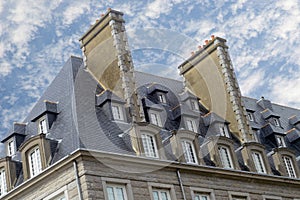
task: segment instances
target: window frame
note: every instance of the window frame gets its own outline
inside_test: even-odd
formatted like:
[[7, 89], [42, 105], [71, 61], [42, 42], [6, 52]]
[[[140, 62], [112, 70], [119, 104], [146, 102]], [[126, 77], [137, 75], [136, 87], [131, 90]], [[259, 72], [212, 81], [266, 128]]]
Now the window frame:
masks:
[[[8, 188], [6, 175], [6, 171], [4, 167], [3, 167], [1, 168], [0, 169], [0, 197], [4, 195], [8, 192]], [[2, 191], [3, 189], [3, 193]]]
[[168, 191], [168, 192], [170, 199], [171, 200], [176, 200], [176, 195], [175, 191], [174, 186], [170, 184], [166, 184], [158, 183], [148, 182], [148, 188], [150, 195], [150, 200], [154, 200], [153, 194], [153, 190], [161, 190]]
[[215, 200], [215, 196], [214, 191], [213, 189], [202, 188], [194, 187], [190, 187], [191, 195], [193, 200], [195, 200], [196, 195], [199, 194], [207, 195], [210, 198], [207, 200]]
[[[10, 156], [14, 156], [16, 153], [16, 145], [15, 140], [16, 139], [12, 138], [8, 140], [7, 143], [7, 155]], [[12, 146], [9, 145], [12, 144]]]
[[[48, 124], [46, 116], [41, 117], [38, 121], [38, 133], [41, 134], [47, 134], [49, 131]], [[44, 128], [45, 130], [45, 131], [43, 130]], [[43, 122], [45, 123], [42, 123]]]
[[[288, 155], [282, 155], [282, 159], [284, 166], [285, 171], [286, 169], [286, 175], [287, 173], [288, 177], [293, 178], [297, 178], [297, 176], [294, 164], [292, 157], [291, 157]], [[288, 164], [286, 160], [287, 160], [288, 158], [289, 162]], [[289, 170], [292, 169], [292, 172]], [[293, 173], [293, 177], [292, 175]], [[289, 165], [291, 166], [288, 166]]]
[[230, 138], [230, 135], [228, 127], [226, 124], [220, 124], [219, 127], [219, 131], [221, 136], [225, 137]]
[[[193, 141], [188, 140], [184, 139], [181, 140], [181, 145], [183, 153], [186, 163], [191, 164], [198, 164], [197, 153], [195, 149]], [[187, 150], [189, 150], [189, 153], [191, 157], [194, 157], [194, 161], [191, 161], [189, 156], [186, 153]], [[188, 143], [189, 147], [186, 146]]]
[[[231, 153], [230, 148], [224, 145], [218, 145], [218, 152], [222, 166], [224, 167], [222, 168], [229, 169], [234, 169], [234, 166], [232, 157]], [[220, 152], [220, 148], [224, 149], [226, 153], [226, 159], [227, 163], [224, 163], [224, 157], [223, 157], [224, 155]], [[229, 164], [230, 165], [229, 167], [225, 166]]]
[[267, 174], [267, 171], [265, 163], [261, 152], [257, 151], [252, 151], [251, 154], [254, 165], [255, 168], [257, 173], [266, 174]]
[[[159, 153], [157, 146], [156, 136], [154, 134], [147, 132], [143, 132], [145, 131], [141, 132], [141, 137], [143, 148], [143, 152], [145, 156], [145, 157], [154, 158], [159, 158], [159, 154], [158, 151]], [[144, 140], [150, 137], [152, 140], [150, 141], [151, 147], [151, 148], [153, 151], [154, 155], [152, 157], [151, 152], [147, 151], [146, 153], [146, 149], [149, 149], [149, 141], [146, 142], [148, 143], [143, 143], [146, 141]], [[147, 148], [144, 147], [147, 146]]]
[[193, 99], [190, 100], [191, 110], [195, 111], [199, 111], [200, 110], [199, 105], [197, 100]]
[[[111, 107], [112, 119], [116, 121], [125, 121], [125, 117], [123, 107], [121, 104], [113, 103], [111, 103]], [[118, 116], [117, 118], [115, 115], [114, 108], [117, 108]]]
[[282, 200], [282, 197], [275, 196], [271, 195], [263, 195], [263, 200]]
[[[245, 200], [250, 200], [250, 196], [249, 193], [240, 192], [236, 192], [230, 191], [228, 192], [229, 196], [229, 200], [235, 200], [236, 198], [243, 198]], [[240, 199], [236, 199], [238, 200]]]
[[[157, 126], [162, 127], [162, 122], [161, 117], [159, 112], [154, 112], [156, 111], [149, 110], [149, 119], [150, 123]], [[153, 114], [156, 118], [156, 122], [158, 123], [155, 123], [152, 117]]]
[[280, 123], [279, 119], [274, 117], [273, 120], [275, 126], [280, 127]]
[[65, 199], [65, 200], [69, 200], [67, 189], [67, 186], [63, 186], [63, 187], [47, 196], [41, 199], [44, 200], [56, 200], [56, 198], [62, 196], [60, 195], [64, 195]]
[[[197, 123], [196, 125], [196, 120], [192, 118], [185, 118], [185, 124], [186, 130], [188, 130], [196, 133], [198, 132]], [[188, 123], [189, 121], [190, 123], [190, 124]]]
[[114, 186], [123, 186], [125, 190], [126, 195], [125, 200], [128, 200], [133, 199], [133, 195], [132, 190], [131, 181], [126, 179], [110, 178], [105, 177], [101, 177], [103, 189], [104, 197], [105, 200], [108, 200], [108, 197], [107, 186], [111, 185]]
[[247, 112], [247, 117], [249, 121], [254, 122], [254, 116], [252, 112]]
[[[29, 150], [27, 157], [28, 164], [29, 168], [29, 177], [31, 178], [35, 176], [36, 176], [41, 173], [43, 169], [42, 168], [42, 160], [40, 148], [37, 144], [36, 146], [35, 146]], [[35, 157], [33, 162], [32, 159], [31, 155], [36, 154], [34, 153], [38, 153]], [[33, 171], [36, 170], [37, 172]], [[38, 154], [38, 158], [37, 156]]]
[[279, 146], [277, 147], [286, 147], [286, 143], [283, 136], [279, 135], [275, 135], [277, 145]]
[[157, 94], [158, 100], [159, 102], [165, 104], [167, 103], [166, 96], [164, 93], [159, 93]]

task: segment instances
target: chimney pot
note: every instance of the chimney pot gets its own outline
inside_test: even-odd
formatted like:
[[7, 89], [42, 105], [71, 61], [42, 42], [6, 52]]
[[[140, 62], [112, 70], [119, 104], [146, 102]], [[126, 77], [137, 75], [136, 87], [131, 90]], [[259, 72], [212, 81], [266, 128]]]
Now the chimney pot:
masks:
[[104, 17], [104, 14], [101, 14], [101, 17]]
[[191, 55], [194, 55], [194, 52], [191, 52]]
[[211, 39], [214, 40], [215, 38], [215, 36], [213, 35], [211, 35]]
[[110, 6], [108, 9], [107, 7], [107, 11], [111, 11], [111, 10]]
[[209, 42], [209, 40], [205, 40], [205, 41], [206, 46]]
[[203, 48], [202, 47], [200, 44], [198, 47], [199, 50]]

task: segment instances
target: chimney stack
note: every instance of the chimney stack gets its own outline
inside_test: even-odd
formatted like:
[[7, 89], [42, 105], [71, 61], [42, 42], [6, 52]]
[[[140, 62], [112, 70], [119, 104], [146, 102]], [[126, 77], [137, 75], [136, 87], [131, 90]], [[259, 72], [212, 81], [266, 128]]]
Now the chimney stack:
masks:
[[183, 75], [185, 82], [185, 86], [191, 90], [195, 94], [199, 97], [202, 103], [208, 110], [217, 114], [225, 119], [225, 120], [230, 122], [230, 130], [245, 143], [253, 138], [252, 131], [248, 123], [246, 116], [247, 114], [241, 98], [241, 93], [239, 87], [228, 51], [228, 47], [226, 44], [226, 40], [218, 37], [212, 36], [210, 41], [208, 40], [205, 41], [205, 46], [179, 66], [180, 74]]
[[90, 72], [103, 88], [111, 91], [120, 97], [124, 99], [132, 117], [133, 121], [142, 121], [144, 116], [135, 90], [136, 88], [134, 74], [134, 69], [130, 50], [129, 50], [127, 38], [124, 24], [123, 13], [109, 8], [105, 14], [93, 25], [90, 28], [80, 39], [84, 62], [86, 70]]

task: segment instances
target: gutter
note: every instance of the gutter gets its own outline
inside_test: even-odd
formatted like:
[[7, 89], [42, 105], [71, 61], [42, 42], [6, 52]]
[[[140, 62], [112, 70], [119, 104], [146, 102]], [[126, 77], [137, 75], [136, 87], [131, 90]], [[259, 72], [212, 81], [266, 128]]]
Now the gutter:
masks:
[[75, 161], [74, 159], [73, 164], [75, 175], [77, 188], [79, 200], [83, 200], [81, 189], [80, 181], [79, 178], [77, 164], [76, 159]]
[[186, 195], [185, 194], [183, 185], [180, 173], [179, 169], [176, 170], [176, 171], [178, 179], [178, 181], [180, 185], [181, 190], [183, 197], [184, 200], [186, 200]]

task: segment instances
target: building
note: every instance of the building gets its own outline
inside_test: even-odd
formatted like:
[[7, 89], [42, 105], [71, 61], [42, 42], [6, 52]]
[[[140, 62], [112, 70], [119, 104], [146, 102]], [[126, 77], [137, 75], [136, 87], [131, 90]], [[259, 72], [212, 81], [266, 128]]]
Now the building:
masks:
[[211, 200], [215, 199], [246, 200], [252, 199], [261, 200], [300, 200], [299, 158], [300, 154], [300, 110], [275, 104], [264, 98], [258, 100], [241, 96], [225, 40], [217, 37], [212, 37], [205, 45], [178, 67], [185, 83], [179, 81], [134, 71], [131, 55], [128, 47], [122, 13], [110, 9], [81, 38], [83, 58], [71, 57], [50, 85], [23, 122], [13, 124], [11, 131], [1, 140], [6, 146], [6, 156], [0, 160], [0, 191], [1, 199], [50, 200], [83, 199], [150, 200]]

